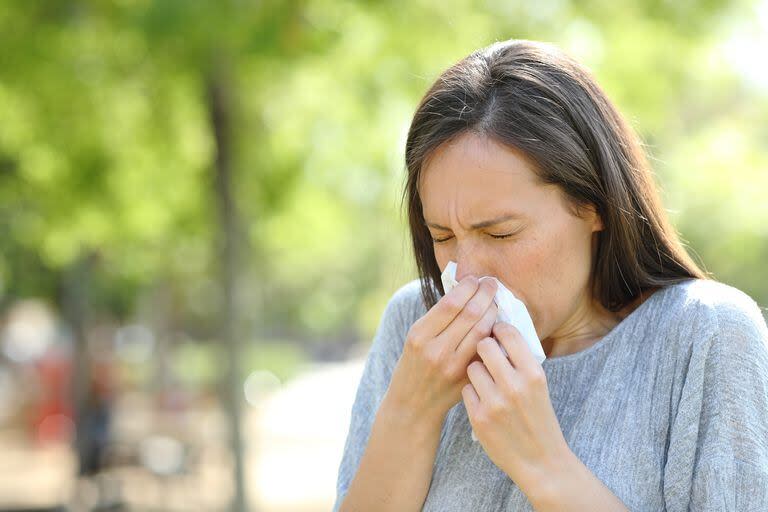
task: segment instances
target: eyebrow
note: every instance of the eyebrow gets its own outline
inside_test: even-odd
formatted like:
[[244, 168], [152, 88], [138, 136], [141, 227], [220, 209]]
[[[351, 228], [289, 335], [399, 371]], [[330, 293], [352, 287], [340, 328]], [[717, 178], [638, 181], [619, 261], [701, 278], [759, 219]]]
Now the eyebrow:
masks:
[[[479, 222], [471, 225], [471, 229], [479, 229], [495, 225], [509, 220], [522, 218], [523, 216], [519, 214], [512, 213], [508, 213], [499, 217], [492, 219]], [[450, 231], [450, 228], [434, 223], [428, 222], [425, 220], [424, 224], [429, 227], [437, 229], [446, 231]]]

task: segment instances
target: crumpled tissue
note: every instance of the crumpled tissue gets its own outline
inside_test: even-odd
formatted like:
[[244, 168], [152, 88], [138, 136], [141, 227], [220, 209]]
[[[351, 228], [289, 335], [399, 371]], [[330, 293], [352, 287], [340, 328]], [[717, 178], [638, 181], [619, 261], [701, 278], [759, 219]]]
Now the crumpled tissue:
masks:
[[[535, 329], [532, 320], [524, 303], [520, 300], [496, 278], [492, 276], [483, 276], [478, 279], [494, 279], [497, 283], [497, 290], [494, 300], [498, 309], [496, 321], [506, 322], [516, 327], [520, 332], [538, 363], [542, 364], [546, 357]], [[457, 264], [450, 260], [441, 276], [444, 291], [447, 293], [458, 284], [455, 278]], [[498, 344], [506, 357], [508, 355], [501, 344]], [[473, 430], [472, 437], [473, 441], [478, 441]]]

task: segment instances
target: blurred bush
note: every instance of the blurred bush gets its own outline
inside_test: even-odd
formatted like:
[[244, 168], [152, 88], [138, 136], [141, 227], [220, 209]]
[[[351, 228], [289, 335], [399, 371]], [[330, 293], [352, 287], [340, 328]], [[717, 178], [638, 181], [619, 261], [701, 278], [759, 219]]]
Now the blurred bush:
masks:
[[767, 4], [747, 1], [670, 2], [472, 1], [357, 2], [341, 0], [189, 2], [181, 0], [3, 2], [0, 6], [0, 236], [0, 300], [6, 305], [23, 297], [42, 297], [64, 310], [74, 269], [89, 257], [87, 294], [91, 318], [107, 317], [118, 323], [149, 316], [166, 331], [182, 331], [196, 340], [217, 339], [217, 289], [212, 164], [216, 155], [207, 82], [215, 74], [235, 107], [228, 122], [236, 206], [242, 220], [236, 229], [245, 253], [238, 275], [238, 303], [245, 316], [244, 338], [273, 336], [324, 345], [370, 338], [391, 291], [415, 276], [399, 201], [404, 172], [402, 155], [405, 132], [418, 99], [441, 70], [477, 47], [512, 37], [554, 41], [586, 63], [647, 143], [668, 209], [689, 247], [718, 278], [744, 289], [762, 304], [768, 304], [768, 179], [765, 174], [768, 140], [768, 75], [756, 71], [768, 30]]

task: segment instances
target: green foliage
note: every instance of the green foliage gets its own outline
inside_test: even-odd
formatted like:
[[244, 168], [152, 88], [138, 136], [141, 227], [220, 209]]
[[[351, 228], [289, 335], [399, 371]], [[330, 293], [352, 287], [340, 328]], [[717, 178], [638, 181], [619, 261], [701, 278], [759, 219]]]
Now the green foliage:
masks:
[[0, 8], [0, 284], [6, 300], [31, 294], [56, 298], [63, 274], [83, 252], [96, 251], [97, 313], [129, 317], [154, 288], [169, 288], [172, 321], [201, 338], [215, 337], [213, 315], [218, 300], [213, 287], [215, 212], [211, 205], [213, 143], [206, 105], [205, 79], [210, 69], [226, 69], [236, 110], [233, 121], [236, 200], [245, 222], [240, 229], [248, 250], [240, 300], [253, 329], [326, 337], [342, 331], [371, 337], [390, 292], [414, 276], [399, 200], [403, 179], [403, 142], [410, 117], [421, 95], [440, 71], [472, 50], [497, 40], [515, 37], [555, 41], [588, 65], [649, 146], [667, 207], [684, 238], [717, 277], [743, 289], [768, 306], [768, 216], [764, 170], [768, 105], [765, 90], [748, 89], [722, 45], [753, 18], [752, 2], [568, 1], [515, 2], [470, 0], [393, 2], [327, 0], [285, 1], [72, 1], [4, 2]]

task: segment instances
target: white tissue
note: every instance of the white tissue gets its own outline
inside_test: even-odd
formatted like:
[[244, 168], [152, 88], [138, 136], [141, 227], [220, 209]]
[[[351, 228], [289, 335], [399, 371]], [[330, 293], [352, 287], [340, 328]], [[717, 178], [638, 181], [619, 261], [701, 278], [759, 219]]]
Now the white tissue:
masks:
[[[524, 303], [518, 299], [496, 278], [492, 276], [481, 276], [480, 280], [485, 278], [497, 280], [497, 290], [494, 300], [498, 309], [496, 321], [506, 322], [516, 327], [520, 332], [538, 363], [541, 364], [546, 358], [529, 313]], [[441, 276], [444, 290], [446, 294], [459, 283], [455, 280], [456, 269], [456, 263], [450, 260]], [[508, 355], [501, 344], [498, 344], [506, 357]], [[478, 441], [473, 430], [472, 437], [473, 441]]]

